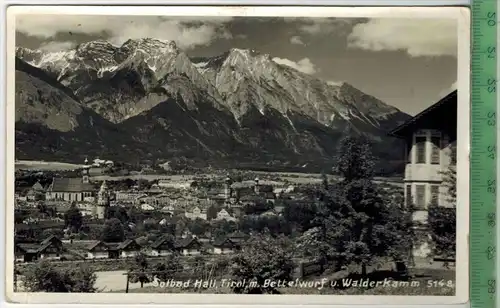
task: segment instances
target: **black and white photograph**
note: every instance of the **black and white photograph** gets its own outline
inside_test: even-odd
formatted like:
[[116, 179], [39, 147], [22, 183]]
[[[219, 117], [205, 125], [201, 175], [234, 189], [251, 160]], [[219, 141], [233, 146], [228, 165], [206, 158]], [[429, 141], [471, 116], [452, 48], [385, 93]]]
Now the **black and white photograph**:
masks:
[[469, 75], [469, 14], [466, 8], [202, 7], [27, 7], [8, 10], [8, 87], [7, 108], [8, 140], [7, 239], [6, 257], [8, 297], [17, 302], [86, 303], [100, 301], [131, 303], [150, 302], [242, 303], [388, 303], [398, 295], [400, 304], [420, 299], [427, 303], [449, 303], [467, 301], [468, 275], [468, 211]]

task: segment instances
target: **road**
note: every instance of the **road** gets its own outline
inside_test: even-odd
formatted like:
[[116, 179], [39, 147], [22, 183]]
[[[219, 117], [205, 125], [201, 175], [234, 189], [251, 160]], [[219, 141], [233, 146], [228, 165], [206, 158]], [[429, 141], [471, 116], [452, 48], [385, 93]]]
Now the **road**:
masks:
[[[124, 292], [126, 288], [126, 275], [122, 275], [127, 271], [103, 271], [101, 272], [97, 272], [95, 273], [97, 277], [96, 281], [95, 286], [99, 292], [122, 291]], [[21, 275], [18, 279], [18, 292], [24, 292], [22, 285], [23, 278]], [[129, 289], [136, 289], [140, 288], [140, 283], [129, 283]]]
[[[124, 290], [126, 289], [126, 276], [123, 274], [127, 271], [105, 271], [101, 272], [96, 272], [97, 279], [96, 280], [95, 287], [101, 292], [106, 292]], [[140, 288], [140, 283], [129, 283], [129, 289], [135, 289]]]

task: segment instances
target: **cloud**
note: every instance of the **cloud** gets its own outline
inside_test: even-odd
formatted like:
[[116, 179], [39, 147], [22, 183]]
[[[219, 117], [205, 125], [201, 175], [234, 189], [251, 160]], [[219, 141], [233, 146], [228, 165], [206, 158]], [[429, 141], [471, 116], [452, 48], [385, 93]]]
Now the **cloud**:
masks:
[[360, 22], [360, 18], [311, 18], [298, 17], [294, 18], [286, 18], [285, 21], [293, 22], [297, 24], [297, 28], [300, 33], [311, 35], [329, 34], [333, 33], [337, 35], [347, 35], [356, 23]]
[[313, 64], [309, 58], [304, 58], [296, 62], [285, 58], [280, 58], [276, 57], [272, 59], [272, 60], [277, 63], [283, 65], [291, 67], [301, 72], [308, 74], [313, 74], [318, 71], [317, 70], [314, 64]]
[[432, 56], [456, 56], [457, 52], [457, 25], [455, 20], [447, 19], [372, 19], [367, 22], [358, 24], [354, 26], [348, 38], [349, 47], [375, 51], [395, 51], [399, 50], [406, 51], [411, 57]]
[[439, 93], [437, 98], [438, 100], [444, 97], [454, 91], [457, 90], [457, 81], [454, 81], [450, 86], [444, 89]]
[[73, 42], [66, 42], [55, 41], [51, 42], [48, 42], [41, 45], [40, 48], [41, 49], [45, 51], [51, 52], [55, 52], [59, 51], [68, 50], [76, 46], [77, 45]]
[[153, 16], [68, 16], [38, 15], [34, 18], [27, 15], [17, 17], [16, 29], [26, 34], [46, 39], [54, 37], [57, 33], [68, 32], [95, 34], [106, 34], [112, 43], [121, 44], [127, 40], [148, 37], [167, 40], [173, 40], [182, 48], [188, 49], [198, 46], [205, 46], [217, 38], [231, 38], [231, 33], [226, 29], [225, 24], [230, 21], [231, 17], [196, 18], [180, 17], [170, 18]]
[[302, 40], [300, 36], [294, 36], [290, 38], [290, 43], [292, 44], [301, 45], [305, 45]]

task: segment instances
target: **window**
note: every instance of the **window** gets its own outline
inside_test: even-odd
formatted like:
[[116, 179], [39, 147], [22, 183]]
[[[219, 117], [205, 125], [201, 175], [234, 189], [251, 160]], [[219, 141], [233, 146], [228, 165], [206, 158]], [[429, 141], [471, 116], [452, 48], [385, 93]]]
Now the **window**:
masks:
[[416, 206], [419, 208], [425, 208], [425, 195], [426, 189], [425, 185], [416, 185]]
[[457, 144], [452, 144], [451, 147], [450, 160], [450, 164], [452, 165], [456, 165], [457, 158], [456, 145]]
[[405, 148], [406, 162], [410, 164], [412, 163], [412, 146], [410, 142], [409, 144], [407, 144]]
[[431, 204], [434, 205], [439, 205], [439, 186], [437, 185], [432, 185], [430, 186]]
[[416, 137], [415, 141], [416, 153], [416, 163], [419, 164], [425, 164], [426, 162], [426, 137]]
[[431, 137], [431, 144], [432, 148], [431, 153], [431, 164], [440, 164], [440, 156], [441, 138], [439, 137], [433, 137], [435, 136]]
[[412, 201], [412, 196], [411, 185], [406, 185], [406, 197], [405, 202], [406, 200], [406, 205], [408, 208], [412, 205], [413, 199]]

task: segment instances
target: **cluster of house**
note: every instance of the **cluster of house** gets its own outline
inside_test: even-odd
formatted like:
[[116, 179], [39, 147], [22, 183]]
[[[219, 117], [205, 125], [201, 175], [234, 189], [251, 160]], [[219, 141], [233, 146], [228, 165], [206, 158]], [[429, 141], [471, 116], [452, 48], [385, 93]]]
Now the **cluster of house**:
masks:
[[[249, 205], [272, 203], [281, 195], [293, 192], [294, 186], [275, 188], [271, 184], [260, 182], [258, 178], [252, 181], [241, 181], [235, 182], [227, 175], [222, 188], [213, 188], [208, 190], [198, 189], [198, 183], [194, 181], [179, 182], [167, 180], [159, 180], [157, 184], [153, 184], [148, 190], [142, 190], [138, 187], [133, 187], [129, 190], [111, 192], [104, 181], [98, 191], [90, 179], [90, 172], [93, 167], [85, 159], [85, 164], [82, 170], [82, 176], [75, 178], [54, 178], [48, 187], [44, 188], [39, 182], [35, 183], [26, 196], [24, 201], [43, 201], [48, 205], [52, 205], [64, 212], [72, 202], [80, 209], [83, 215], [89, 215], [102, 219], [107, 207], [116, 205], [127, 206], [134, 206], [144, 211], [160, 211], [170, 216], [183, 216], [189, 219], [201, 219], [206, 220], [210, 219], [234, 221], [240, 216], [243, 208]], [[213, 206], [219, 209], [215, 217], [207, 217], [207, 209]], [[279, 207], [276, 213], [267, 214], [279, 214]], [[97, 161], [97, 163], [109, 163]], [[18, 195], [18, 201], [22, 201]]]
[[189, 256], [207, 254], [213, 254], [217, 255], [234, 253], [241, 248], [241, 244], [247, 237], [245, 234], [237, 232], [227, 236], [214, 239], [196, 237], [191, 235], [176, 239], [173, 241], [168, 237], [161, 237], [152, 244], [140, 244], [138, 240], [134, 239], [129, 239], [123, 242], [117, 243], [107, 243], [99, 240], [91, 241], [79, 241], [75, 240], [63, 241], [53, 235], [39, 243], [17, 243], [15, 246], [15, 258], [16, 262], [31, 262], [42, 259], [49, 260], [56, 260], [115, 259], [135, 257], [140, 254], [152, 257], [165, 256], [176, 254], [178, 255]]

